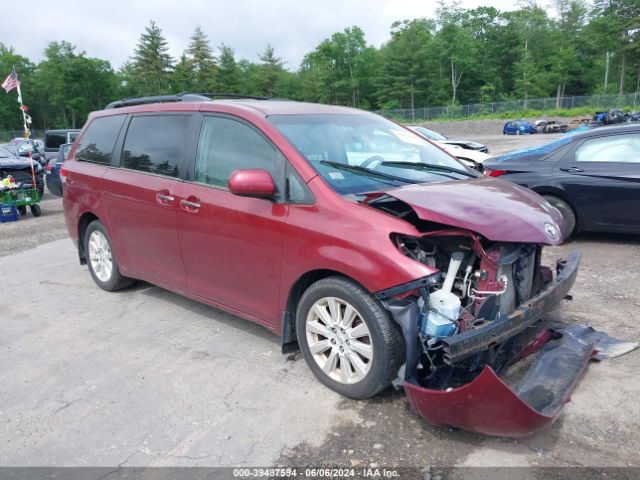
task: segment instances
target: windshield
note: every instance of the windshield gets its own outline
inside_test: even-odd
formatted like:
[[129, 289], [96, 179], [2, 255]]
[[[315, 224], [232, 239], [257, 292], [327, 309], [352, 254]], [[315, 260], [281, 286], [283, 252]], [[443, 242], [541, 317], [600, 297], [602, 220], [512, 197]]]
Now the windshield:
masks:
[[416, 126], [409, 126], [409, 128], [430, 139], [434, 141], [443, 141], [448, 139], [444, 136], [436, 132], [431, 130], [424, 127]]
[[475, 175], [453, 158], [418, 135], [388, 120], [373, 114], [321, 114], [297, 115], [272, 115], [267, 118], [296, 148], [337, 193], [344, 195], [380, 191], [412, 183], [428, 183], [464, 179]]

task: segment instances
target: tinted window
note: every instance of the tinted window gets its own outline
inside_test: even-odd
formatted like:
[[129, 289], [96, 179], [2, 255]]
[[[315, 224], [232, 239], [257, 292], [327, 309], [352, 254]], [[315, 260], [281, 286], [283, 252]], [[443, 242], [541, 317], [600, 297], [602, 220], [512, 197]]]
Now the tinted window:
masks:
[[67, 143], [67, 137], [65, 133], [46, 133], [45, 140], [45, 148], [50, 149], [58, 149], [62, 144]]
[[233, 171], [240, 169], [264, 169], [270, 172], [274, 180], [277, 166], [278, 152], [258, 133], [254, 129], [239, 121], [221, 117], [205, 117], [198, 144], [195, 178], [197, 182], [226, 188], [230, 176]]
[[640, 163], [640, 134], [630, 134], [628, 135], [618, 135], [601, 138], [596, 138], [587, 140], [580, 146], [576, 152], [576, 161], [581, 162], [607, 162], [630, 163]]
[[130, 169], [173, 177], [179, 177], [181, 160], [186, 142], [186, 138], [190, 115], [154, 115], [133, 117], [129, 126], [124, 143], [120, 166]]
[[[87, 128], [81, 139], [76, 152], [76, 160], [83, 161], [108, 165], [111, 161], [112, 154], [118, 134], [123, 123], [125, 115], [116, 115], [114, 116], [102, 117], [94, 119]], [[66, 134], [62, 134], [64, 139], [66, 144]]]

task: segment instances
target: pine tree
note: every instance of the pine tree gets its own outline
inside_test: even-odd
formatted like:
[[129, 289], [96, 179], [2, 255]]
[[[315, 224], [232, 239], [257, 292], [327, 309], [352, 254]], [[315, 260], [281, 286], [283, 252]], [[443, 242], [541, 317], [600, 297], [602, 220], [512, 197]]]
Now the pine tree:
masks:
[[216, 73], [216, 88], [219, 92], [228, 93], [239, 93], [239, 88], [241, 83], [240, 72], [238, 65], [236, 62], [233, 49], [229, 46], [222, 44], [220, 47], [219, 64]]
[[172, 75], [172, 85], [175, 92], [190, 92], [201, 91], [196, 86], [196, 73], [192, 61], [184, 54], [183, 54], [174, 68]]
[[172, 68], [173, 60], [168, 51], [169, 49], [167, 40], [163, 36], [161, 30], [153, 20], [141, 36], [132, 59], [132, 71], [134, 75], [133, 80], [139, 94], [161, 94], [170, 92], [170, 79]]
[[259, 66], [257, 71], [256, 86], [260, 93], [260, 94], [273, 97], [276, 83], [280, 75], [284, 70], [281, 58], [275, 56], [274, 50], [272, 46], [268, 44], [265, 49], [265, 50], [259, 57], [262, 63]]
[[190, 39], [190, 43], [186, 51], [194, 72], [193, 90], [203, 93], [213, 90], [215, 80], [216, 60], [213, 54], [207, 37], [198, 25]]

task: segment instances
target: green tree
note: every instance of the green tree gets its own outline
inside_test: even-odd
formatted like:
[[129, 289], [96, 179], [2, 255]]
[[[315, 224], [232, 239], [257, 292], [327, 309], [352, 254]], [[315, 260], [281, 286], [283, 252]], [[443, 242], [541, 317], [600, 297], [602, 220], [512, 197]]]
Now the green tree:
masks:
[[362, 29], [354, 25], [341, 32], [334, 33], [331, 38], [323, 40], [315, 49], [304, 57], [301, 69], [305, 96], [315, 101], [327, 103], [357, 106], [368, 106], [374, 101], [373, 80], [373, 64], [375, 56], [373, 47], [367, 46]]
[[38, 101], [38, 115], [34, 117], [43, 128], [59, 127], [63, 128], [77, 128], [82, 126], [89, 112], [100, 109], [117, 96], [117, 77], [108, 61], [86, 57], [84, 52], [76, 53], [75, 46], [67, 42], [50, 42], [45, 51], [45, 58], [36, 68], [33, 78], [33, 92]]
[[[14, 49], [5, 45], [0, 42], [0, 81], [4, 80], [11, 71], [15, 67], [18, 77], [22, 84], [23, 101], [30, 107], [30, 113], [35, 123], [39, 118], [39, 102], [33, 96], [32, 83], [33, 73], [35, 69], [35, 65], [26, 58], [15, 53]], [[21, 112], [18, 107], [17, 98], [17, 93], [15, 90], [5, 94], [4, 90], [0, 90], [0, 129], [5, 130], [21, 130], [23, 121]]]
[[216, 60], [212, 52], [208, 38], [202, 30], [198, 25], [190, 39], [190, 43], [186, 51], [189, 60], [193, 70], [193, 81], [191, 87], [195, 90], [202, 93], [211, 91], [214, 87], [216, 68]]
[[259, 57], [261, 64], [257, 66], [255, 73], [255, 86], [258, 94], [273, 97], [277, 81], [284, 70], [282, 60], [281, 58], [275, 56], [274, 50], [271, 45], [267, 45], [263, 53]]
[[219, 62], [215, 77], [215, 85], [217, 90], [222, 93], [240, 93], [241, 81], [240, 70], [236, 61], [233, 49], [229, 45], [222, 44], [219, 48], [220, 52], [219, 57]]
[[205, 89], [198, 88], [196, 85], [196, 72], [192, 60], [190, 59], [183, 53], [174, 67], [172, 74], [172, 79], [171, 84], [175, 92], [191, 92], [196, 91], [201, 92], [205, 92]]
[[380, 49], [378, 74], [376, 79], [378, 100], [382, 108], [398, 108], [424, 106], [435, 100], [436, 91], [437, 87], [433, 88], [438, 72], [435, 66], [436, 60], [428, 54], [434, 39], [435, 24], [433, 20], [424, 18], [394, 22], [391, 27], [391, 39]]
[[131, 78], [133, 88], [141, 95], [148, 94], [158, 94], [169, 93], [171, 89], [170, 84], [173, 60], [169, 53], [168, 43], [157, 24], [152, 20], [141, 35], [135, 50], [131, 65], [131, 71], [133, 74]]

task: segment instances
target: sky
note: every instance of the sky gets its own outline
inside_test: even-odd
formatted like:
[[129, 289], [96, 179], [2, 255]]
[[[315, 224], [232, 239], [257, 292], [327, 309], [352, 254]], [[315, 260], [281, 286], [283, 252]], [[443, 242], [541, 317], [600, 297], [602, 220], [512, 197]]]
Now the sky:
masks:
[[[368, 43], [377, 46], [388, 40], [390, 27], [394, 21], [399, 20], [433, 16], [438, 3], [433, 0], [233, 0], [156, 0], [152, 1], [120, 0], [66, 0], [62, 2], [47, 0], [29, 0], [27, 15], [1, 15], [0, 20], [0, 43], [14, 48], [17, 53], [38, 63], [48, 42], [66, 40], [75, 45], [78, 51], [85, 51], [87, 56], [109, 60], [116, 70], [131, 57], [141, 34], [152, 19], [156, 22], [169, 42], [171, 56], [177, 58], [183, 53], [196, 26], [200, 25], [214, 49], [223, 43], [233, 47], [237, 59], [256, 61], [267, 44], [271, 44], [288, 69], [297, 70], [304, 55], [333, 33], [354, 25], [362, 28]], [[517, 8], [515, 0], [460, 0], [460, 7], [473, 8], [483, 5], [491, 6], [503, 11]]]

